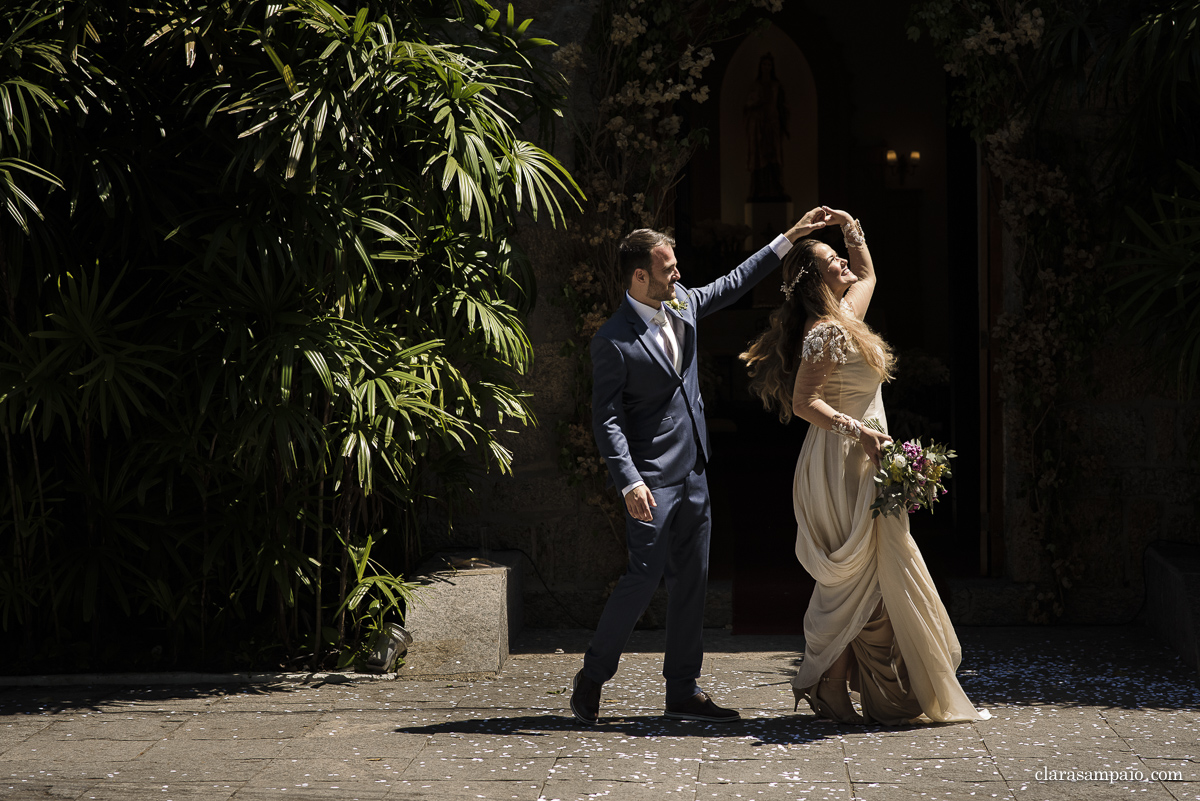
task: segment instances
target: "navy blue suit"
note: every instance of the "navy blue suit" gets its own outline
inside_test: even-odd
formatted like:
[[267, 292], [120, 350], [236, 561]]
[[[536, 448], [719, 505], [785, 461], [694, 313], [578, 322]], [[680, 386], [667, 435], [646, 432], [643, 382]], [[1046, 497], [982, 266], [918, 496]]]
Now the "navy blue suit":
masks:
[[766, 246], [728, 274], [697, 290], [675, 285], [676, 298], [687, 305], [681, 312], [666, 308], [680, 323], [676, 326], [683, 368], [678, 374], [651, 331], [627, 299], [591, 340], [593, 368], [593, 428], [599, 450], [608, 467], [610, 482], [620, 489], [643, 480], [655, 499], [652, 522], [638, 521], [626, 512], [628, 567], [608, 601], [584, 660], [583, 675], [602, 684], [614, 675], [626, 641], [664, 576], [669, 594], [664, 674], [668, 706], [695, 695], [703, 657], [702, 637], [711, 519], [705, 467], [711, 454], [698, 378], [696, 321], [733, 303], [781, 263], [771, 248]]

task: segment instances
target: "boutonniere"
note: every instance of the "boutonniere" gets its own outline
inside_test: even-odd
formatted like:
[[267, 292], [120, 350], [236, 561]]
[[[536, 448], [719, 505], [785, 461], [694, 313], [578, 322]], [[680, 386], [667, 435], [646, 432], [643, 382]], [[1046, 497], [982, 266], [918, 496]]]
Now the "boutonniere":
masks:
[[686, 301], [675, 298], [664, 302], [667, 305], [677, 312], [683, 312], [688, 306]]

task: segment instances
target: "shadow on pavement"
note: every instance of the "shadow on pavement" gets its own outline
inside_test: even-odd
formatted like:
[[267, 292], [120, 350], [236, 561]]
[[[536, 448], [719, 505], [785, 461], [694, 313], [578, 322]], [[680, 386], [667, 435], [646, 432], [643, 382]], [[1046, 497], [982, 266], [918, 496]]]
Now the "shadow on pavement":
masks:
[[545, 714], [457, 720], [417, 726], [404, 726], [394, 729], [395, 733], [422, 735], [451, 734], [476, 735], [520, 735], [530, 737], [548, 736], [558, 732], [573, 732], [577, 734], [620, 734], [632, 737], [691, 737], [704, 739], [727, 738], [754, 739], [753, 745], [800, 744], [833, 740], [849, 732], [926, 730], [943, 727], [936, 724], [888, 728], [875, 726], [848, 726], [818, 719], [808, 714], [793, 714], [789, 712], [778, 716], [746, 718], [729, 723], [718, 724], [670, 720], [658, 715], [603, 718], [599, 724], [591, 726], [580, 723], [568, 715]]
[[179, 686], [168, 685], [140, 688], [114, 686], [108, 687], [9, 687], [0, 692], [0, 715], [67, 712], [74, 711], [99, 711], [122, 705], [135, 704], [140, 705], [165, 701], [181, 701], [222, 698], [231, 694], [267, 696], [304, 689], [303, 685], [291, 683], [252, 684], [251, 685]]

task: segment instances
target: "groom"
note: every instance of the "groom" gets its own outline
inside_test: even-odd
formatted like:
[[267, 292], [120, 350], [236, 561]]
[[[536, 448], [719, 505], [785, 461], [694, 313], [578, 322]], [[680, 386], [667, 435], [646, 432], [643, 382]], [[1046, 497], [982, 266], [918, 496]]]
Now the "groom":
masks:
[[666, 680], [666, 717], [719, 723], [739, 719], [739, 712], [717, 706], [697, 685], [703, 658], [702, 634], [711, 520], [706, 471], [710, 448], [698, 380], [696, 321], [733, 303], [778, 266], [795, 241], [825, 225], [825, 215], [818, 207], [730, 273], [705, 286], [689, 290], [676, 283], [680, 278], [671, 237], [650, 229], [633, 230], [619, 245], [620, 278], [627, 288], [626, 299], [590, 342], [593, 365], [593, 430], [612, 483], [622, 490], [626, 506], [627, 569], [609, 598], [574, 684], [569, 706], [580, 722], [597, 723], [602, 684], [613, 676], [628, 638], [663, 577], [669, 593], [663, 675]]

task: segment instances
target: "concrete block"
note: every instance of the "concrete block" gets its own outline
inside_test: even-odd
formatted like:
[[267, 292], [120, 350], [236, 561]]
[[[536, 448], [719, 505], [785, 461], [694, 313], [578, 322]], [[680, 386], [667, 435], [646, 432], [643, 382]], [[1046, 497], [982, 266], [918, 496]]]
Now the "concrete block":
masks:
[[436, 676], [494, 674], [500, 671], [509, 657], [511, 644], [523, 626], [521, 574], [523, 556], [517, 551], [490, 551], [485, 558], [477, 553], [439, 553], [423, 566], [412, 579], [421, 585], [405, 619], [405, 625], [414, 638], [397, 677], [408, 678]]
[[1145, 560], [1146, 612], [1151, 628], [1174, 648], [1192, 668], [1200, 671], [1200, 545], [1170, 542], [1155, 542], [1147, 547]]

